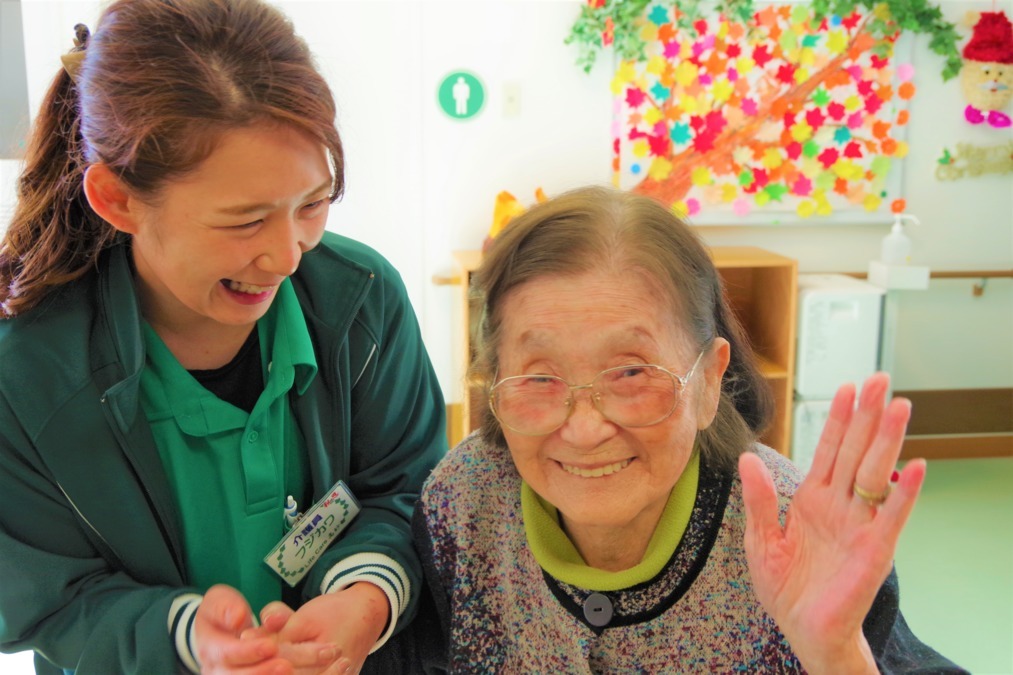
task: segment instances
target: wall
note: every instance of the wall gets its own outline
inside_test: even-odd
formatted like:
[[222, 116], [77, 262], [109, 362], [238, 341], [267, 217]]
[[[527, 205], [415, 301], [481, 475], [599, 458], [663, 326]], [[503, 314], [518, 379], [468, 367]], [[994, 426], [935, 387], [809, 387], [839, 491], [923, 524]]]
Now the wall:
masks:
[[25, 57], [20, 4], [16, 2], [2, 1], [0, 5], [0, 160], [20, 156], [23, 152], [23, 140], [27, 130], [29, 116], [27, 100], [27, 83], [25, 73]]
[[[611, 102], [607, 61], [587, 76], [573, 64], [577, 50], [562, 43], [581, 3], [575, 0], [344, 0], [278, 2], [310, 44], [334, 88], [339, 105], [339, 124], [347, 146], [348, 196], [333, 211], [328, 227], [369, 243], [385, 253], [402, 272], [447, 398], [455, 401], [462, 374], [457, 364], [456, 289], [432, 284], [432, 276], [453, 273], [452, 250], [478, 248], [489, 225], [496, 193], [505, 188], [527, 203], [540, 185], [549, 195], [584, 183], [605, 183], [609, 181]], [[918, 91], [912, 106], [903, 184], [909, 211], [920, 217], [924, 226], [910, 229], [916, 262], [941, 270], [1010, 269], [1013, 265], [1013, 183], [1009, 174], [939, 183], [933, 176], [938, 156], [961, 141], [995, 145], [1013, 135], [966, 124], [961, 116], [964, 103], [957, 81], [941, 82], [941, 62], [919, 37], [913, 53]], [[894, 383], [897, 389], [1013, 387], [1013, 282], [1001, 279], [990, 282], [981, 298], [970, 295], [971, 281], [933, 281], [928, 291], [907, 292], [900, 301]], [[888, 228], [882, 225], [707, 226], [699, 231], [710, 245], [757, 245], [798, 259], [801, 271], [864, 271]], [[30, 109], [35, 111], [62, 52], [70, 46], [75, 21], [94, 22], [99, 4], [81, 0], [23, 0]], [[488, 94], [484, 111], [468, 121], [451, 121], [438, 108], [435, 95], [441, 78], [455, 69], [469, 69], [482, 79]], [[941, 2], [946, 18], [958, 22], [969, 9], [990, 10], [992, 2]], [[519, 114], [504, 109], [506, 88], [519, 91]], [[1013, 16], [1013, 1], [996, 4]]]

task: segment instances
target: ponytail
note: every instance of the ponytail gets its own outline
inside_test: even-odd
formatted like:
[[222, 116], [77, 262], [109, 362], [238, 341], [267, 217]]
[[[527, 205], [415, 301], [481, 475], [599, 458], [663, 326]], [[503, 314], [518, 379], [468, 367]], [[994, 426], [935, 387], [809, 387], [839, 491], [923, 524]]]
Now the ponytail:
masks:
[[166, 183], [186, 175], [208, 158], [223, 133], [265, 121], [278, 122], [306, 131], [327, 147], [334, 175], [330, 201], [342, 195], [344, 184], [343, 148], [335, 124], [335, 106], [331, 90], [313, 63], [311, 52], [282, 12], [262, 0], [114, 0], [104, 8], [92, 37], [84, 26], [76, 26], [76, 49], [62, 59], [66, 67], [57, 74], [35, 123], [24, 170], [17, 187], [18, 204], [8, 232], [0, 244], [0, 317], [12, 317], [39, 305], [46, 294], [81, 277], [95, 267], [102, 250], [127, 238], [93, 213], [83, 191], [83, 174], [89, 164], [104, 162], [136, 197], [155, 199]]
[[12, 220], [0, 246], [0, 317], [12, 317], [36, 306], [49, 291], [82, 276], [93, 267], [101, 251], [114, 241], [118, 233], [92, 211], [83, 192], [84, 159], [83, 142], [80, 132], [79, 99], [76, 86], [67, 71], [61, 68], [50, 87], [34, 126], [27, 150], [24, 169], [17, 183], [17, 205]]

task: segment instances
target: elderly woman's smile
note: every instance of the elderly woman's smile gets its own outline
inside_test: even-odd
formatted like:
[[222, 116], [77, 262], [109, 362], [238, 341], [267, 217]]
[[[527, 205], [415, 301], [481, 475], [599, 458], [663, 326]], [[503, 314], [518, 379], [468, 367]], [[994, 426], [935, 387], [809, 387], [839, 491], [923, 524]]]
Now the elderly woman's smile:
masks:
[[618, 472], [627, 467], [634, 460], [628, 459], [619, 462], [589, 466], [585, 465], [581, 466], [559, 462], [565, 472], [584, 478], [599, 478], [609, 476]]
[[[566, 421], [552, 432], [539, 435], [519, 433], [504, 423], [504, 434], [520, 475], [539, 496], [557, 508], [563, 525], [587, 563], [600, 567], [632, 566], [640, 560], [674, 486], [692, 454], [696, 432], [710, 423], [714, 410], [701, 391], [710, 385], [702, 362], [670, 413], [658, 422], [645, 426], [623, 426], [606, 417], [604, 410], [614, 417], [615, 403], [599, 391], [573, 390], [568, 412], [559, 404]], [[676, 323], [660, 290], [641, 273], [605, 270], [573, 276], [540, 276], [512, 290], [504, 301], [499, 365], [501, 378], [529, 375], [553, 376], [572, 386], [595, 382], [603, 390], [613, 378], [596, 378], [602, 371], [618, 368], [616, 379], [641, 377], [642, 364], [656, 364], [681, 375], [691, 371], [696, 355], [690, 341]], [[629, 561], [607, 561], [599, 557], [598, 550], [629, 551]]]

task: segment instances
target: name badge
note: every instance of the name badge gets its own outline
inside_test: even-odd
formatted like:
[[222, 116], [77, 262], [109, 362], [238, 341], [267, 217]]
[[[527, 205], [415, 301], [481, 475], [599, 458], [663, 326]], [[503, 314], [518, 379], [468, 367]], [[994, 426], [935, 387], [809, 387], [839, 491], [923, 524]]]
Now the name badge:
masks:
[[313, 566], [322, 554], [360, 511], [358, 502], [343, 481], [339, 481], [328, 493], [294, 523], [292, 528], [263, 560], [290, 586], [295, 586]]

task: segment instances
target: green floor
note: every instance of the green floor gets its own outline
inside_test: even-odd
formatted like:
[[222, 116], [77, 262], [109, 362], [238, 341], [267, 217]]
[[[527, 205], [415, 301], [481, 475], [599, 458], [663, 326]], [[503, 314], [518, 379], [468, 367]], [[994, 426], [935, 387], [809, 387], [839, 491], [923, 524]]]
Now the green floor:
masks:
[[930, 462], [925, 486], [899, 544], [896, 563], [901, 585], [901, 607], [909, 624], [919, 638], [975, 674], [1013, 674], [1013, 458], [994, 459], [938, 460]]

